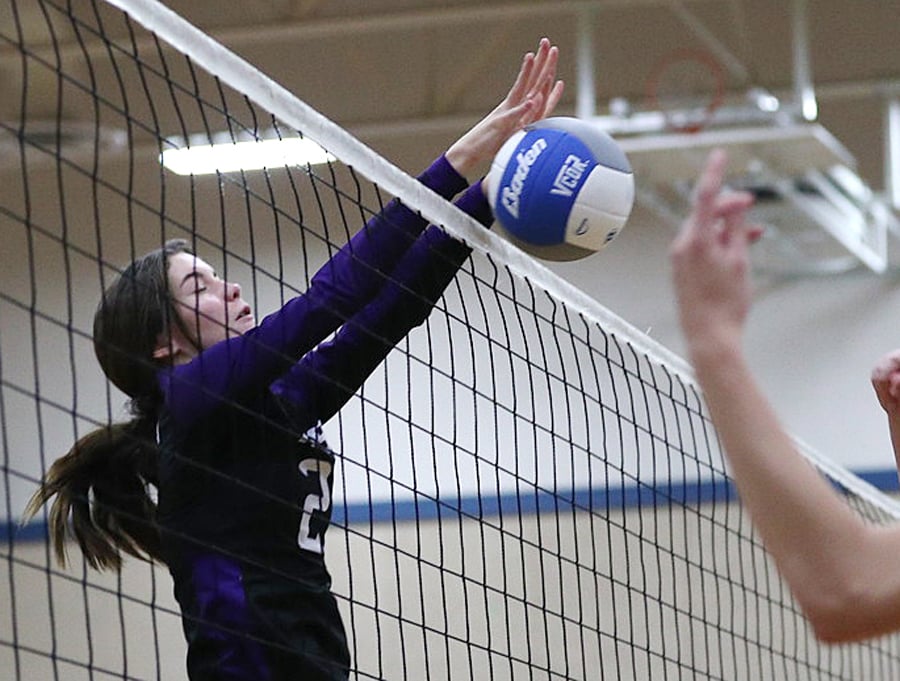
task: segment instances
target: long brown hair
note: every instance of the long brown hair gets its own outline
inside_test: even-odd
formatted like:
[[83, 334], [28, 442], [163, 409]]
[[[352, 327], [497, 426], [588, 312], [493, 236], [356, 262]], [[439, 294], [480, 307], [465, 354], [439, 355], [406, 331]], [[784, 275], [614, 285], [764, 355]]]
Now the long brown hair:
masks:
[[93, 336], [95, 354], [107, 378], [130, 398], [131, 421], [103, 426], [80, 438], [68, 452], [52, 464], [25, 510], [25, 519], [30, 518], [52, 498], [48, 531], [58, 562], [66, 564], [66, 538], [73, 535], [89, 564], [96, 569], [121, 569], [123, 552], [148, 561], [162, 560], [156, 503], [152, 488], [158, 484], [156, 426], [161, 399], [155, 373], [159, 366], [153, 355], [160, 337], [179, 321], [172, 308], [167, 275], [169, 256], [181, 252], [190, 252], [184, 240], [173, 240], [132, 262], [105, 291], [94, 317]]

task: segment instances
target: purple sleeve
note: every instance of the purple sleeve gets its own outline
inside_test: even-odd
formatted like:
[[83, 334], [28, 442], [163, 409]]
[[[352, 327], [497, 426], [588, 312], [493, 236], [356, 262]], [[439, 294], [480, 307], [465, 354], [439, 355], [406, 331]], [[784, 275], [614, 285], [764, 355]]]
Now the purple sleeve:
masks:
[[[298, 359], [319, 343], [368, 302], [385, 282], [385, 273], [390, 272], [423, 231], [427, 223], [421, 216], [395, 199], [373, 218], [334, 256], [314, 276], [307, 292], [289, 301], [279, 310], [263, 319], [255, 329], [206, 349], [190, 362], [159, 374], [160, 386], [171, 412], [187, 422], [191, 422], [221, 403], [223, 399], [240, 400], [244, 395], [268, 386]], [[464, 180], [441, 155], [419, 178], [423, 184], [446, 198], [452, 196], [466, 186]]]
[[[313, 276], [307, 295], [320, 299], [343, 321], [355, 312], [373, 296], [401, 257], [425, 228], [427, 223], [421, 216], [395, 199], [380, 213], [373, 218], [334, 256]], [[467, 183], [442, 155], [417, 179], [448, 200], [467, 187]]]
[[[426, 320], [433, 307], [472, 250], [437, 226], [430, 226], [406, 254], [392, 273], [390, 281], [369, 304], [344, 324], [334, 338], [308, 353], [282, 378], [273, 384], [272, 391], [288, 403], [297, 429], [305, 429], [331, 418], [359, 388], [398, 342], [414, 328]], [[479, 182], [458, 199], [457, 206], [486, 226], [494, 219]]]

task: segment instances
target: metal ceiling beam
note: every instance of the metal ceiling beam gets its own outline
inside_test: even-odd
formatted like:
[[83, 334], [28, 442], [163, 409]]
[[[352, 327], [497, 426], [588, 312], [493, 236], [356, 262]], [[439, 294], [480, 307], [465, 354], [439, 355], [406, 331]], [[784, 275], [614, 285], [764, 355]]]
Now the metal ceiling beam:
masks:
[[793, 70], [795, 101], [799, 108], [799, 112], [806, 121], [814, 121], [818, 116], [818, 106], [813, 85], [808, 35], [808, 16], [806, 0], [792, 0], [792, 28], [794, 61]]
[[581, 10], [577, 15], [576, 38], [577, 42], [576, 55], [576, 72], [577, 76], [575, 114], [580, 118], [588, 119], [596, 116], [596, 93], [595, 70], [594, 66], [596, 52], [594, 36], [594, 27], [597, 12], [595, 8], [589, 7]]
[[[448, 7], [432, 6], [427, 8], [377, 14], [364, 14], [334, 18], [286, 21], [207, 30], [209, 36], [230, 47], [238, 47], [252, 43], [295, 42], [303, 40], [335, 38], [346, 36], [464, 24], [478, 24], [491, 21], [508, 21], [522, 18], [572, 15], [576, 17], [585, 11], [618, 8], [660, 7], [668, 5], [671, 0], [534, 0], [526, 2], [517, 1], [498, 4], [469, 5], [462, 7]], [[84, 49], [79, 44], [56, 46], [62, 58], [104, 55], [107, 49], [104, 44], [90, 45]], [[0, 47], [0, 59], [13, 57], [19, 58], [18, 47], [9, 45]], [[150, 38], [137, 41], [137, 48], [152, 47]], [[725, 4], [730, 0], [694, 0], [706, 3]], [[54, 51], [54, 46], [49, 43], [43, 48], [49, 52]]]
[[708, 29], [702, 20], [688, 8], [682, 0], [669, 0], [668, 6], [678, 18], [739, 83], [745, 84], [749, 82], [749, 73], [746, 67], [716, 35]]
[[900, 209], [900, 95], [896, 94], [885, 98], [885, 120], [884, 124], [885, 148], [885, 195], [893, 208]]

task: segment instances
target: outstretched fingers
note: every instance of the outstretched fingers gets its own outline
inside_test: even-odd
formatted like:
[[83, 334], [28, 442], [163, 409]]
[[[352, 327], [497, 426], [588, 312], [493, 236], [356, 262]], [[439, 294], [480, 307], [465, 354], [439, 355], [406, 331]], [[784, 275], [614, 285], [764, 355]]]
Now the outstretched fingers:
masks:
[[531, 56], [530, 67], [523, 77], [524, 96], [529, 97], [542, 89], [544, 80], [551, 74], [555, 73], [556, 65], [558, 58], [558, 48], [554, 47], [547, 38], [542, 38], [539, 44], [537, 52]]
[[747, 221], [748, 213], [753, 204], [753, 194], [725, 188], [727, 158], [723, 151], [717, 150], [709, 155], [695, 187], [691, 210], [680, 233], [673, 242], [670, 253], [682, 327], [692, 352], [707, 349], [723, 342], [729, 344], [738, 340], [752, 297], [749, 275], [750, 261], [748, 245], [759, 236], [761, 230]]
[[761, 226], [747, 223], [747, 214], [753, 203], [753, 196], [746, 192], [733, 192], [719, 197], [716, 209], [717, 218], [721, 221], [720, 239], [726, 244], [733, 243], [737, 239], [740, 246], [751, 243], [758, 239], [762, 232]]
[[721, 149], [715, 149], [709, 154], [696, 186], [693, 194], [691, 215], [688, 224], [698, 232], [708, 232], [714, 229], [718, 220], [717, 209], [727, 163], [727, 154]]
[[560, 50], [544, 37], [540, 42], [537, 52], [526, 54], [515, 82], [497, 113], [517, 129], [527, 126], [552, 114], [561, 98], [564, 90], [564, 82], [555, 78]]
[[543, 38], [535, 60], [535, 79], [529, 91], [529, 96], [541, 98], [542, 106], [536, 109], [536, 120], [550, 115], [561, 97], [563, 89], [563, 83], [556, 76], [559, 54], [558, 48], [550, 44], [549, 39]]
[[525, 126], [550, 116], [555, 109], [563, 93], [564, 87], [564, 83], [560, 80], [555, 81], [551, 78], [544, 82], [543, 87], [529, 98], [534, 102], [534, 106], [529, 109], [526, 116], [521, 121], [521, 127]]
[[542, 113], [542, 117], [546, 117], [552, 114], [561, 98], [564, 91], [564, 82], [561, 80], [557, 80], [553, 85], [553, 86], [546, 98], [544, 109]]
[[542, 92], [546, 93], [555, 79], [559, 55], [559, 51], [557, 47], [552, 45], [547, 38], [543, 38], [540, 43], [538, 52], [535, 58], [533, 75], [534, 75], [529, 92]]
[[505, 105], [514, 107], [520, 104], [526, 99], [530, 89], [534, 71], [535, 71], [535, 53], [529, 52], [524, 55], [520, 69], [515, 80], [504, 101], [501, 106]]
[[447, 159], [456, 170], [464, 176], [482, 161], [490, 159], [508, 138], [524, 127], [537, 121], [551, 113], [561, 97], [563, 88], [561, 81], [556, 81], [556, 71], [559, 53], [558, 48], [552, 45], [548, 39], [543, 38], [536, 53], [527, 53], [523, 58], [514, 83], [501, 102], [486, 116], [449, 147], [446, 153]]
[[516, 81], [508, 94], [503, 104], [507, 108], [520, 108], [525, 102], [532, 101], [535, 105], [520, 109], [521, 117], [519, 122], [522, 127], [550, 115], [561, 98], [564, 87], [563, 82], [556, 79], [556, 74], [560, 50], [544, 37], [540, 42], [537, 52], [525, 54]]
[[727, 191], [723, 189], [727, 160], [727, 155], [722, 149], [716, 149], [709, 155], [694, 191], [691, 213], [684, 229], [691, 235], [702, 240], [716, 240], [724, 244], [733, 243], [736, 236], [748, 243], [756, 241], [763, 232], [761, 225], [747, 223], [747, 216], [754, 203], [754, 195], [744, 191]]

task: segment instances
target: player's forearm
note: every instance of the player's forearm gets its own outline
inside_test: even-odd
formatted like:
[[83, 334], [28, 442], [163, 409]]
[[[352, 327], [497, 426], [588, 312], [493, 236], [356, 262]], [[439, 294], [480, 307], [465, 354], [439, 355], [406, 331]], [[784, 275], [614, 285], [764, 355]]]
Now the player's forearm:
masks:
[[742, 501], [749, 510], [757, 530], [786, 580], [815, 625], [817, 618], [830, 620], [834, 611], [843, 607], [845, 594], [852, 591], [854, 575], [859, 573], [851, 563], [864, 554], [860, 548], [866, 534], [864, 524], [852, 514], [829, 483], [799, 454], [750, 372], [738, 345], [720, 345], [693, 349], [692, 358], [714, 424], [725, 449]]
[[898, 470], [898, 474], [900, 474], [900, 415], [893, 415], [889, 414], [888, 417], [889, 431], [896, 464]]

